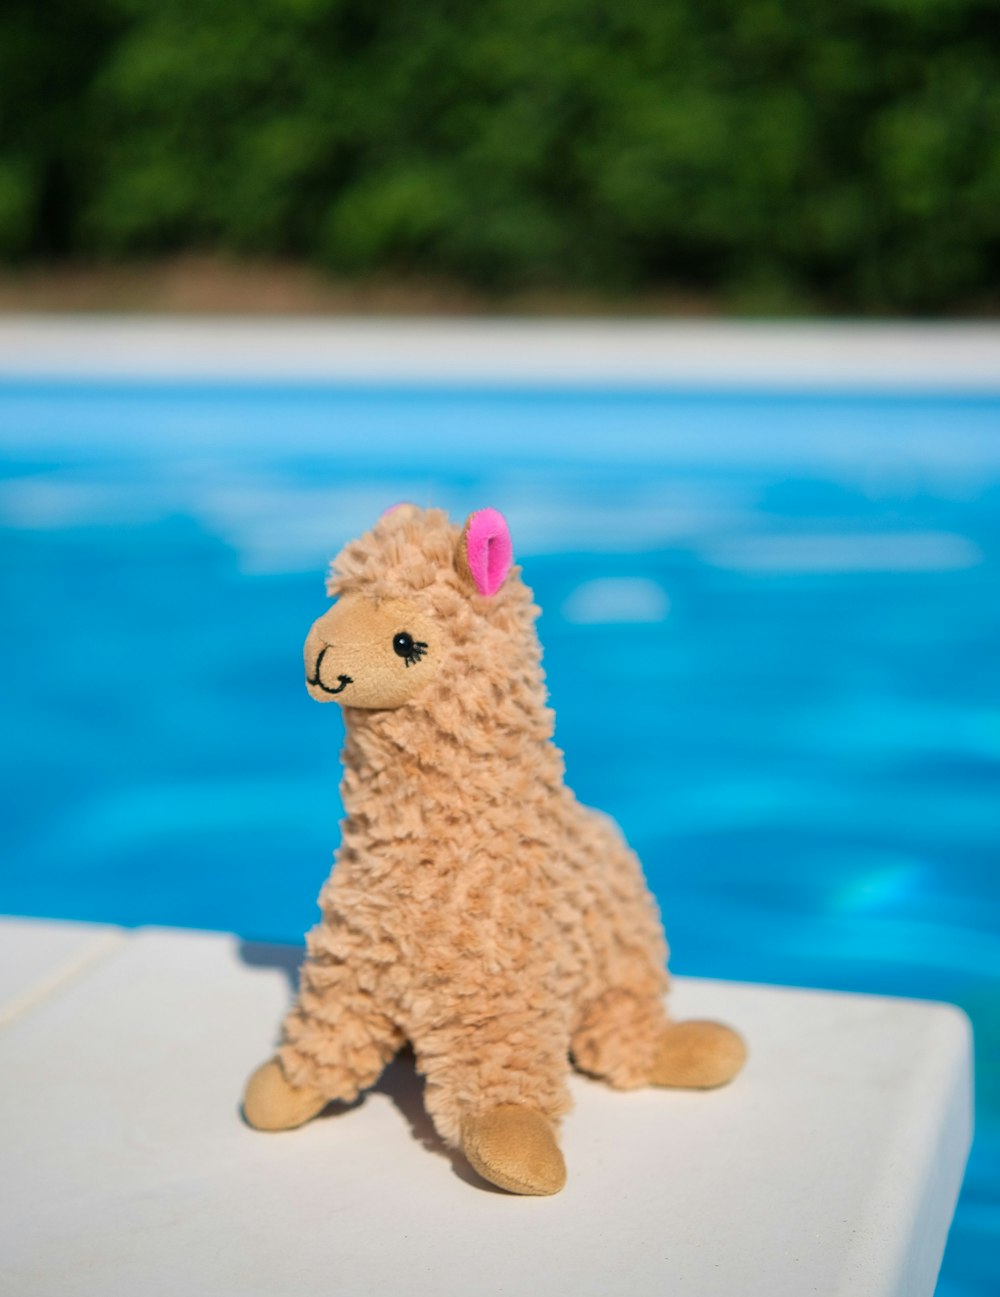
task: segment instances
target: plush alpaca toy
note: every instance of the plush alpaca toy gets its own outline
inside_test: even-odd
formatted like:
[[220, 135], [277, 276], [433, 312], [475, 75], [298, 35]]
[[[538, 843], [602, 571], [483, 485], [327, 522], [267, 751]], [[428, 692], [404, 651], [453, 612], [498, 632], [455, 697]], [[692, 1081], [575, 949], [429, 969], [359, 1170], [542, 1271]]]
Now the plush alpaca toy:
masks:
[[671, 1022], [664, 1010], [666, 943], [639, 864], [612, 819], [580, 805], [563, 782], [563, 758], [553, 743], [554, 715], [547, 707], [531, 593], [513, 563], [506, 521], [492, 508], [473, 513], [461, 530], [443, 512], [402, 505], [391, 510], [335, 559], [328, 588], [337, 601], [310, 629], [305, 646], [306, 681], [312, 698], [341, 703], [345, 720], [342, 846], [320, 898], [322, 921], [310, 934], [297, 1002], [286, 1018], [279, 1054], [251, 1076], [243, 1102], [247, 1122], [265, 1131], [298, 1127], [333, 1100], [350, 1101], [376, 1081], [386, 1064], [407, 1040], [425, 1079], [425, 1104], [443, 1141], [460, 1148], [482, 1177], [516, 1194], [549, 1194], [563, 1187], [566, 1168], [554, 1132], [569, 1103], [568, 1063], [621, 1089], [650, 1085], [705, 1088], [728, 1082], [743, 1064], [746, 1049], [735, 1031], [711, 1022]]

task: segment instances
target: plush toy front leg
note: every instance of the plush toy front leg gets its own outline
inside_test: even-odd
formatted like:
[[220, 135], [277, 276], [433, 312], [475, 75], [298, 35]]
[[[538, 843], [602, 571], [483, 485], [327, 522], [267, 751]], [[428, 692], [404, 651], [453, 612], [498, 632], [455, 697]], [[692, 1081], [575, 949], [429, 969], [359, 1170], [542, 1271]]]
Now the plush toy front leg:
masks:
[[425, 1104], [438, 1132], [449, 1145], [460, 1147], [475, 1170], [488, 1181], [513, 1193], [539, 1195], [556, 1193], [565, 1185], [566, 1169], [555, 1135], [557, 1123], [570, 1106], [567, 1084], [568, 1029], [559, 1007], [498, 1012], [485, 993], [480, 1004], [470, 996], [462, 1004], [461, 1018], [430, 1012], [427, 1025], [417, 1023], [411, 1031], [419, 1071], [426, 1077]]
[[243, 1113], [248, 1123], [258, 1130], [273, 1131], [292, 1129], [305, 1123], [318, 1114], [327, 1104], [326, 1096], [312, 1089], [294, 1087], [287, 1079], [277, 1058], [273, 1058], [256, 1069], [248, 1081], [243, 1100]]
[[286, 1130], [307, 1122], [332, 1101], [350, 1102], [377, 1080], [383, 1069], [404, 1043], [403, 1034], [373, 993], [360, 985], [357, 967], [323, 957], [322, 936], [311, 933], [311, 952], [302, 969], [299, 994], [283, 1025], [283, 1042], [276, 1056], [256, 1070], [248, 1082], [243, 1103], [244, 1116], [250, 1125], [263, 1130]]
[[507, 1104], [465, 1118], [462, 1124], [462, 1148], [471, 1165], [484, 1179], [510, 1192], [528, 1195], [551, 1195], [562, 1189], [566, 1180], [565, 1163], [551, 1124], [539, 1111], [523, 1105]]

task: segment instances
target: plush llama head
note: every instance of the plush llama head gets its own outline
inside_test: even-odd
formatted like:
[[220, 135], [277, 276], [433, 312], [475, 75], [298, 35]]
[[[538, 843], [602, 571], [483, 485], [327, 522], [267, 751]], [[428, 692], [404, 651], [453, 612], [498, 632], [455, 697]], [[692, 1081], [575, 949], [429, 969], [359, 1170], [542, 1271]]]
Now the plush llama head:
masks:
[[372, 530], [346, 546], [333, 562], [327, 590], [337, 602], [310, 627], [304, 650], [307, 688], [316, 701], [337, 701], [346, 707], [370, 710], [393, 710], [411, 701], [435, 696], [434, 682], [462, 680], [473, 689], [488, 685], [489, 666], [503, 659], [506, 640], [508, 662], [521, 662], [527, 645], [537, 645], [532, 623], [538, 611], [512, 560], [512, 545], [507, 525], [501, 513], [489, 508], [472, 513], [461, 530], [440, 510], [422, 510], [406, 503], [386, 511]]

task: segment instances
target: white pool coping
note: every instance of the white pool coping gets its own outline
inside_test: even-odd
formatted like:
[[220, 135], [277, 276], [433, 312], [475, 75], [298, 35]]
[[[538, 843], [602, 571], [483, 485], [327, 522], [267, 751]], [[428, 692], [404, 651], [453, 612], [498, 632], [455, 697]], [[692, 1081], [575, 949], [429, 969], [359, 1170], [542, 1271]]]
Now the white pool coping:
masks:
[[948, 1005], [678, 978], [672, 995], [676, 1016], [720, 1017], [740, 1026], [750, 1043], [750, 1062], [736, 1084], [713, 1093], [616, 1092], [578, 1077], [571, 1083], [576, 1106], [561, 1134], [570, 1174], [566, 1190], [552, 1199], [522, 1199], [491, 1190], [442, 1147], [425, 1117], [412, 1063], [399, 1059], [360, 1106], [279, 1136], [251, 1131], [237, 1114], [244, 1077], [270, 1052], [300, 953], [292, 947], [247, 946], [224, 934], [122, 929], [10, 919], [0, 922], [0, 1070], [0, 1154], [7, 1194], [0, 1220], [0, 1291], [23, 1297], [152, 1297], [205, 1292], [217, 1297], [265, 1297], [332, 1292], [341, 1297], [538, 1293], [542, 1297], [804, 1297], [931, 1297], [971, 1135], [971, 1038], [965, 1015]]
[[547, 384], [591, 388], [618, 386], [840, 389], [928, 391], [938, 390], [1000, 393], [1000, 325], [991, 323], [745, 322], [701, 320], [307, 317], [164, 317], [133, 315], [5, 315], [0, 315], [0, 379], [128, 380], [149, 379], [194, 381], [442, 384]]

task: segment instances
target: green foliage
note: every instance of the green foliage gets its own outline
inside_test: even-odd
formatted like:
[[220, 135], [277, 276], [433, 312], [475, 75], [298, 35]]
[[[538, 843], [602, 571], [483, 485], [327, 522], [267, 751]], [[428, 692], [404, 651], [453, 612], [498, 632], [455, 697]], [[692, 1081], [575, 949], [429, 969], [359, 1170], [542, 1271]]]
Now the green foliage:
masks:
[[87, 102], [95, 72], [108, 53], [117, 31], [117, 17], [111, 8], [112, 0], [27, 0], [4, 0], [0, 8], [0, 257], [59, 254], [71, 251], [77, 243], [76, 221], [87, 187], [75, 184], [81, 176], [81, 157], [86, 144], [82, 106]]
[[142, 255], [192, 247], [306, 257], [342, 274], [442, 275], [492, 290], [554, 286], [627, 292], [662, 285], [714, 293], [748, 310], [948, 311], [995, 294], [1000, 262], [1000, 43], [993, 0], [658, 0], [500, 0], [361, 3], [357, 0], [7, 0], [0, 12], [0, 256]]

